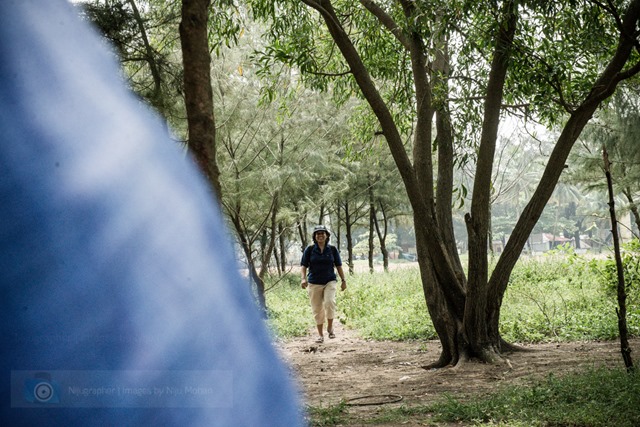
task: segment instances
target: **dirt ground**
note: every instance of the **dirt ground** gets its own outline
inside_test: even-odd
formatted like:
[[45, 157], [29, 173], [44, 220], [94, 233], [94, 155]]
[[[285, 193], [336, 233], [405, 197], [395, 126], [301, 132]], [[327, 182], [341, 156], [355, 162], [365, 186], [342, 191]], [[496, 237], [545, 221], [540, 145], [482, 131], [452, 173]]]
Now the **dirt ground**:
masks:
[[[525, 384], [535, 378], [544, 377], [551, 373], [559, 375], [572, 371], [605, 365], [612, 366], [623, 366], [618, 342], [581, 342], [540, 344], [523, 346], [527, 351], [508, 354], [508, 363], [500, 365], [489, 365], [476, 362], [467, 363], [463, 367], [426, 370], [421, 367], [437, 361], [440, 351], [439, 341], [380, 342], [361, 339], [356, 331], [345, 329], [336, 321], [336, 339], [328, 339], [326, 335], [324, 344], [314, 344], [315, 335], [310, 332], [308, 336], [279, 342], [277, 346], [299, 384], [306, 404], [316, 407], [329, 407], [344, 401], [366, 405], [349, 406], [349, 417], [364, 420], [372, 417], [383, 408], [429, 404], [445, 394], [461, 397], [486, 393], [508, 384]], [[402, 426], [433, 425], [422, 416], [420, 420], [402, 424]], [[632, 350], [640, 347], [640, 339], [631, 341]], [[400, 398], [399, 402], [389, 402]]]

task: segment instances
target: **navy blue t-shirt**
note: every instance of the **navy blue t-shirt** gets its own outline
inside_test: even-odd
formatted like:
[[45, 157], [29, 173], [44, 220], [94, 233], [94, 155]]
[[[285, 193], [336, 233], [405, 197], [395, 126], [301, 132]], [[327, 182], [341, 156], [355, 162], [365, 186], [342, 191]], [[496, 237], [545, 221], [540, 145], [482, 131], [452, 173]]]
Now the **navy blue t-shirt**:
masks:
[[308, 268], [308, 274], [307, 279], [309, 283], [323, 285], [336, 280], [336, 276], [334, 266], [341, 266], [342, 262], [337, 248], [331, 245], [327, 245], [322, 253], [317, 243], [306, 248], [302, 256], [301, 265]]

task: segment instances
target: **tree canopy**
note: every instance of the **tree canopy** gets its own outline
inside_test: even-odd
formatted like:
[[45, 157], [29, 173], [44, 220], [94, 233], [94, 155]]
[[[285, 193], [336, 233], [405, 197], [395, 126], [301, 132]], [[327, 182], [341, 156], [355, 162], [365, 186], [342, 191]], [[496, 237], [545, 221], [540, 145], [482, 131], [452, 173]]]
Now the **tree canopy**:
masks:
[[[395, 184], [382, 186], [369, 173], [377, 168], [389, 172], [388, 160], [392, 160], [410, 206], [425, 300], [444, 349], [436, 365], [454, 364], [475, 356], [487, 361], [497, 361], [506, 345], [498, 330], [501, 303], [511, 271], [552, 197], [558, 197], [558, 208], [572, 201], [555, 190], [574, 145], [589, 122], [622, 82], [633, 78], [640, 71], [638, 29], [640, 0], [489, 1], [447, 0], [348, 1], [338, 0], [250, 0], [213, 4], [209, 44], [221, 73], [214, 77], [214, 104], [221, 121], [217, 123], [224, 204], [248, 259], [265, 268], [274, 253], [285, 251], [281, 236], [307, 243], [306, 223], [331, 217], [337, 227], [344, 225], [350, 248], [353, 207], [367, 206], [370, 220], [355, 219], [362, 226], [384, 210], [384, 201], [399, 206]], [[514, 225], [495, 267], [490, 274], [487, 260], [492, 228], [492, 208], [508, 197], [514, 201], [506, 218]], [[521, 130], [531, 125], [555, 127], [538, 169], [527, 163], [537, 143], [500, 130], [516, 121]], [[463, 267], [458, 254], [460, 240], [468, 241], [469, 264]], [[511, 167], [527, 185], [512, 191], [518, 180], [509, 180], [506, 171]], [[145, 1], [150, 18], [166, 4]], [[251, 54], [241, 54], [243, 37], [260, 41], [250, 45]], [[136, 31], [132, 21], [119, 29], [125, 39]], [[129, 16], [133, 11], [133, 0], [120, 2]], [[561, 227], [569, 231], [581, 228], [564, 221]], [[338, 106], [331, 104], [316, 91], [326, 92]], [[462, 221], [454, 206], [467, 214]], [[378, 197], [360, 188], [379, 191]], [[165, 38], [147, 37], [152, 43]], [[378, 150], [382, 140], [387, 150]]]
[[[309, 84], [323, 88], [329, 87], [344, 96], [358, 95], [367, 101], [388, 144], [412, 206], [425, 298], [444, 350], [437, 365], [455, 363], [472, 355], [495, 361], [503, 345], [498, 329], [500, 306], [510, 272], [562, 173], [571, 148], [596, 109], [615, 91], [618, 82], [634, 76], [640, 70], [635, 50], [640, 2], [609, 2], [605, 4], [587, 1], [546, 2], [528, 1], [478, 2], [399, 1], [395, 2], [306, 0], [300, 2], [251, 0], [254, 13], [270, 22], [270, 47], [265, 50], [266, 64], [280, 60], [300, 69]], [[489, 276], [487, 257], [491, 184], [500, 119], [513, 109], [525, 117], [560, 125], [562, 129], [535, 192], [523, 211], [493, 273]], [[454, 163], [473, 162], [475, 169], [470, 209], [466, 217], [470, 253], [467, 277], [462, 270], [454, 240], [451, 204]]]

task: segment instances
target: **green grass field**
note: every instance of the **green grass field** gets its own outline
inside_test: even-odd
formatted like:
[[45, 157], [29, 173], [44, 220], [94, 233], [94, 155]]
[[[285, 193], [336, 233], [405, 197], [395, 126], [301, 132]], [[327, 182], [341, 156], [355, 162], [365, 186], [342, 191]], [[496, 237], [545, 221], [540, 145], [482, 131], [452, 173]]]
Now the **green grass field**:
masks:
[[[517, 342], [571, 341], [580, 340], [613, 339], [618, 336], [616, 311], [617, 303], [614, 286], [611, 282], [610, 260], [596, 260], [563, 255], [543, 257], [539, 260], [522, 260], [514, 270], [506, 293], [501, 315], [501, 332], [506, 341]], [[347, 291], [338, 293], [338, 318], [347, 327], [357, 329], [364, 337], [381, 340], [431, 339], [437, 338], [427, 310], [417, 267], [398, 269], [385, 273], [358, 273], [348, 278], [349, 286]], [[293, 274], [266, 294], [269, 311], [269, 324], [277, 336], [284, 338], [304, 335], [313, 324], [306, 292], [299, 287], [299, 275]], [[640, 336], [640, 286], [634, 282], [628, 286], [628, 322], [630, 334]], [[637, 275], [631, 280], [640, 281]]]

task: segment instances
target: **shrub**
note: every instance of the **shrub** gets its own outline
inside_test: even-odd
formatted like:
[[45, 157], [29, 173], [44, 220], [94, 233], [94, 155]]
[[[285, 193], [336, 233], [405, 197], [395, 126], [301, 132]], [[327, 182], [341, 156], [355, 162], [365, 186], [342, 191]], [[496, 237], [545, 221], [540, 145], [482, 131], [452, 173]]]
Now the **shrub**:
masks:
[[[621, 256], [623, 267], [623, 271], [626, 287], [628, 302], [631, 306], [640, 304], [640, 242], [637, 238], [630, 242], [622, 245]], [[618, 284], [616, 263], [613, 255], [610, 255], [607, 260], [603, 261], [593, 260], [590, 264], [591, 269], [601, 276], [604, 287], [610, 297], [614, 299], [617, 297], [617, 284]]]

